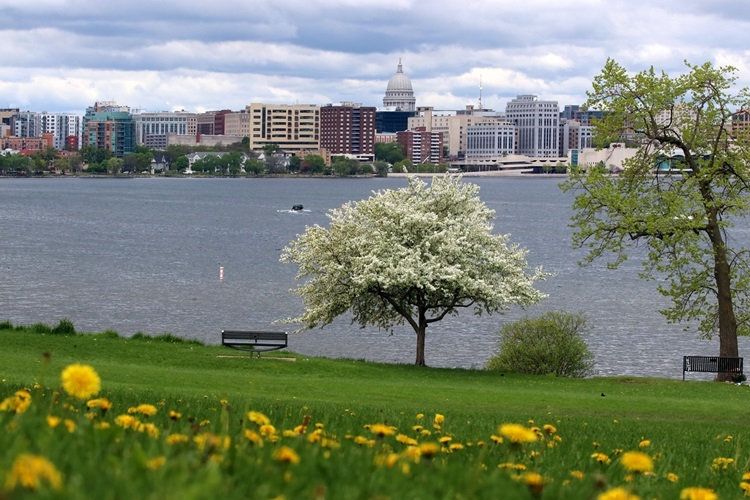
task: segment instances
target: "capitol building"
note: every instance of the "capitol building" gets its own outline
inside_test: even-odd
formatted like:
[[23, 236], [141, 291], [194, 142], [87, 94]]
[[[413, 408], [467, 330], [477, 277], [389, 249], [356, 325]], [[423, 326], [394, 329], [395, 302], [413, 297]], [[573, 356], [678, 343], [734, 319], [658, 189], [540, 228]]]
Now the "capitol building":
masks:
[[413, 91], [411, 81], [408, 76], [403, 73], [401, 59], [399, 59], [396, 73], [391, 78], [388, 83], [383, 101], [383, 105], [386, 109], [400, 111], [415, 111], [416, 107], [416, 102]]

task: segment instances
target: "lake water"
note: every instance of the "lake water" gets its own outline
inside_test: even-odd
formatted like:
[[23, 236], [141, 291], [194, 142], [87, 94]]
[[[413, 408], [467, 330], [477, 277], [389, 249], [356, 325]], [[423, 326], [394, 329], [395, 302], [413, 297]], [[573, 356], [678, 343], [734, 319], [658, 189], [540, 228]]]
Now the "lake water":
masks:
[[[295, 266], [278, 262], [280, 250], [309, 224], [327, 224], [326, 210], [370, 195], [373, 190], [402, 187], [406, 179], [72, 179], [0, 179], [0, 318], [19, 324], [38, 322], [56, 323], [60, 318], [69, 317], [80, 331], [113, 329], [127, 336], [139, 331], [155, 334], [165, 332], [219, 344], [221, 329], [289, 329], [273, 322], [301, 313], [301, 301], [288, 291], [295, 286]], [[481, 367], [497, 347], [497, 333], [501, 325], [525, 315], [558, 309], [586, 312], [592, 327], [586, 339], [595, 355], [598, 374], [680, 376], [683, 354], [717, 354], [717, 342], [699, 341], [694, 331], [667, 324], [657, 311], [666, 303], [652, 283], [638, 279], [639, 262], [632, 260], [613, 272], [602, 263], [582, 268], [577, 265], [582, 251], [571, 249], [569, 222], [572, 195], [561, 193], [555, 178], [466, 178], [480, 185], [480, 198], [496, 212], [495, 230], [528, 249], [528, 262], [555, 274], [539, 286], [550, 297], [526, 311], [514, 309], [502, 315], [476, 317], [467, 312], [428, 327], [426, 357], [429, 365], [449, 367]], [[290, 337], [290, 349], [306, 354], [405, 363], [414, 362], [415, 336], [408, 326], [398, 328], [393, 335], [374, 329], [361, 329], [342, 317], [330, 326]], [[297, 214], [283, 211], [299, 202], [311, 211]], [[224, 281], [219, 281], [219, 266], [224, 268]], [[748, 347], [747, 339], [741, 339], [741, 351]]]

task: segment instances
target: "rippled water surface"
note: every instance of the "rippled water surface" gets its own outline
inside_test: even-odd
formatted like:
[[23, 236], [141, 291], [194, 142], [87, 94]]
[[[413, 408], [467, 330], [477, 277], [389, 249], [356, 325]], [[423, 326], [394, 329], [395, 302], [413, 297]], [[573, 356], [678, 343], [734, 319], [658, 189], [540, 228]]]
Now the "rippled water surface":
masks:
[[[295, 266], [278, 262], [280, 250], [309, 224], [327, 224], [326, 211], [347, 201], [365, 198], [374, 190], [405, 186], [405, 179], [0, 179], [0, 317], [17, 323], [54, 322], [66, 316], [81, 330], [114, 329], [122, 334], [167, 332], [218, 344], [221, 329], [281, 329], [273, 322], [301, 313], [301, 301], [288, 292], [294, 285]], [[525, 314], [555, 309], [586, 312], [592, 327], [587, 339], [595, 355], [599, 374], [629, 374], [680, 377], [682, 354], [716, 354], [716, 343], [697, 340], [695, 332], [667, 324], [657, 312], [666, 302], [655, 292], [655, 283], [638, 280], [639, 263], [630, 261], [616, 271], [606, 270], [603, 263], [583, 268], [576, 265], [582, 254], [571, 248], [569, 227], [571, 196], [558, 190], [559, 180], [548, 178], [485, 178], [465, 180], [481, 185], [480, 198], [496, 211], [495, 229], [528, 249], [529, 265], [540, 265], [555, 275], [539, 285], [550, 297], [528, 311], [512, 310], [505, 314], [477, 317], [466, 313], [429, 326], [426, 357], [429, 365], [455, 367], [480, 367], [496, 348], [498, 327]], [[307, 354], [408, 363], [414, 360], [415, 337], [408, 327], [398, 328], [393, 335], [374, 329], [360, 329], [344, 318], [322, 329], [291, 336], [290, 349]], [[297, 214], [284, 211], [298, 202], [311, 211]], [[219, 266], [224, 266], [224, 281], [219, 280]], [[742, 338], [741, 350], [749, 344]]]

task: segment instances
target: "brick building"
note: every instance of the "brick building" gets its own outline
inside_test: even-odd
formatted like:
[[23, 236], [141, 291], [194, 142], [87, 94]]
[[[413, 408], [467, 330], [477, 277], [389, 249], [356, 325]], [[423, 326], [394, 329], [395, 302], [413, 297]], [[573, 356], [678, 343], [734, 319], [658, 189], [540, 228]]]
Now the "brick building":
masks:
[[363, 106], [351, 103], [342, 103], [342, 105], [327, 105], [320, 108], [320, 147], [325, 149], [332, 155], [346, 154], [361, 155], [367, 154], [374, 155], [376, 108]]

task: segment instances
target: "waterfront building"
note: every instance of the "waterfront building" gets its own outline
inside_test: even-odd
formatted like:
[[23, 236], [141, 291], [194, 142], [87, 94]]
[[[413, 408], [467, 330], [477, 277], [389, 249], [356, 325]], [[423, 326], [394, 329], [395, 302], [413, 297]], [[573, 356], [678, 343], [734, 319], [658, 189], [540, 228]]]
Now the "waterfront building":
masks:
[[397, 141], [403, 149], [406, 157], [414, 164], [427, 163], [439, 164], [443, 162], [443, 135], [439, 132], [432, 132], [424, 130], [408, 130], [397, 133]]
[[394, 111], [380, 110], [375, 112], [375, 125], [376, 133], [394, 133], [408, 129], [408, 119], [416, 115], [416, 111]]
[[7, 130], [8, 134], [1, 134], [4, 136], [12, 133], [11, 128], [12, 121], [12, 117], [20, 112], [20, 108], [0, 108], [0, 127], [5, 126], [7, 127], [6, 132]]
[[517, 152], [522, 155], [527, 155], [533, 157], [557, 157], [559, 153], [559, 109], [557, 101], [539, 101], [535, 95], [520, 95], [508, 102], [506, 109], [506, 118], [513, 121], [518, 129]]
[[465, 109], [457, 111], [435, 110], [431, 107], [419, 107], [415, 116], [408, 119], [408, 130], [419, 130], [423, 129], [430, 132], [440, 132], [443, 136], [443, 142], [447, 147], [447, 153], [450, 158], [458, 158], [464, 156], [467, 148], [467, 137], [466, 133], [467, 127], [480, 123], [494, 122], [503, 119], [501, 114], [492, 110], [482, 109], [476, 109], [471, 105], [467, 105]]
[[97, 102], [94, 106], [88, 108], [84, 120], [83, 145], [88, 145], [103, 149], [108, 149], [117, 157], [121, 157], [135, 150], [135, 124], [133, 118], [127, 106], [120, 106], [112, 102]]
[[732, 115], [731, 124], [731, 135], [735, 138], [741, 135], [745, 135], [746, 138], [750, 131], [750, 110], [745, 109], [741, 109]]
[[246, 137], [250, 137], [250, 115], [245, 109], [240, 111], [227, 113], [224, 116], [224, 134], [227, 135]]
[[501, 120], [493, 120], [474, 124], [467, 126], [466, 133], [467, 137], [466, 160], [476, 160], [493, 159], [515, 154], [516, 148], [516, 142], [517, 128], [513, 123]]
[[10, 119], [11, 132], [14, 137], [41, 137], [42, 132], [41, 117], [40, 113], [29, 111], [24, 111], [13, 114]]
[[624, 161], [635, 156], [640, 148], [629, 148], [623, 143], [614, 143], [603, 149], [588, 148], [586, 149], [569, 149], [567, 157], [568, 164], [573, 167], [580, 167], [585, 169], [597, 166], [601, 166], [612, 172], [618, 172], [624, 170]]
[[40, 115], [42, 132], [51, 134], [53, 138], [53, 147], [58, 150], [63, 150], [76, 151], [81, 143], [82, 129], [82, 117], [75, 114], [42, 112]]
[[47, 148], [53, 147], [53, 138], [51, 134], [44, 133], [41, 137], [17, 137], [13, 136], [0, 138], [0, 151], [7, 150], [17, 151], [23, 154], [31, 154], [42, 151]]
[[583, 110], [580, 105], [565, 105], [563, 109], [560, 113], [560, 120], [577, 120], [582, 125], [586, 126], [593, 125], [594, 121], [602, 118], [604, 113], [599, 110]]
[[250, 133], [249, 138], [250, 150], [261, 151], [266, 145], [275, 144], [283, 151], [294, 154], [299, 154], [320, 150], [320, 107], [312, 104], [274, 104], [252, 103], [245, 108], [248, 115]]
[[389, 80], [383, 101], [384, 108], [395, 111], [415, 111], [416, 107], [416, 101], [411, 81], [408, 76], [404, 74], [401, 59], [399, 59], [396, 73]]
[[136, 144], [155, 149], [164, 149], [167, 145], [167, 138], [169, 134], [186, 135], [195, 135], [197, 131], [197, 114], [180, 111], [173, 112], [163, 111], [161, 112], [142, 112], [133, 115], [135, 127], [135, 138]]
[[366, 107], [356, 103], [343, 103], [339, 105], [327, 105], [320, 108], [320, 147], [325, 149], [332, 155], [346, 154], [359, 155], [374, 155], [375, 131], [375, 117], [376, 109], [372, 107]]
[[593, 147], [593, 141], [594, 127], [591, 125], [584, 125], [576, 119], [562, 119], [559, 130], [559, 156], [568, 156], [569, 149], [588, 149]]
[[244, 137], [231, 135], [212, 135], [196, 133], [195, 134], [189, 135], [168, 134], [166, 138], [166, 146], [174, 145], [191, 146], [205, 146], [210, 147], [221, 146], [225, 146], [241, 142]]

